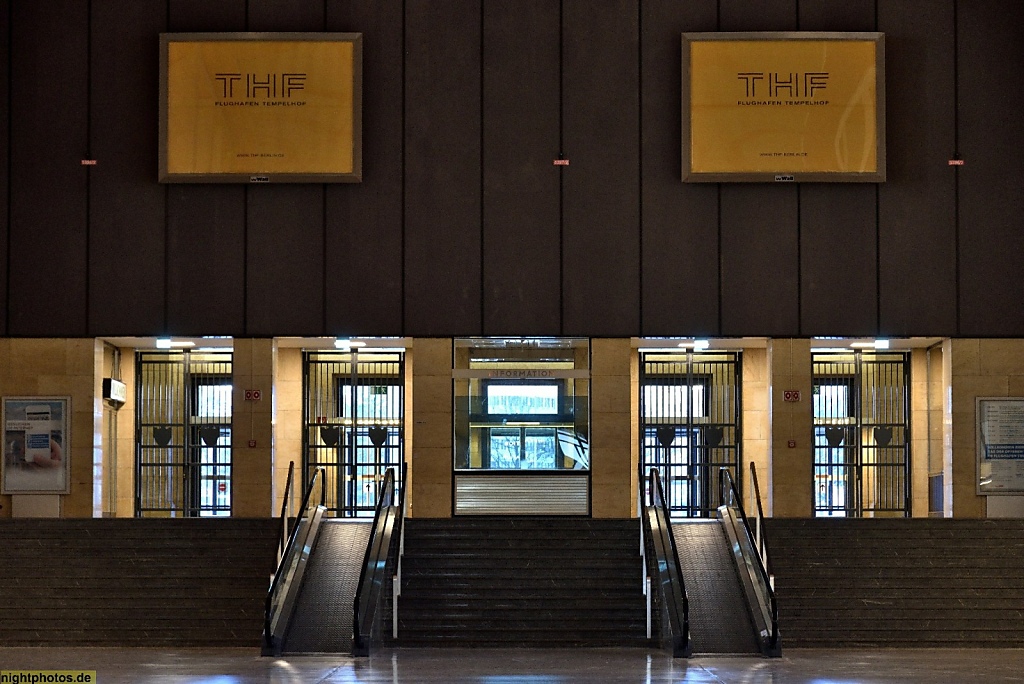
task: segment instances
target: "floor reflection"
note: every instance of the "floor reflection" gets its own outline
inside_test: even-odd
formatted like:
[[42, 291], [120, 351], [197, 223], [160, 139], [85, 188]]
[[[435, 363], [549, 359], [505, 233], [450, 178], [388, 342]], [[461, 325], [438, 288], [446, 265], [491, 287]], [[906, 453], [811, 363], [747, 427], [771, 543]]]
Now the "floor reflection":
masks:
[[676, 660], [661, 652], [630, 649], [402, 649], [376, 652], [372, 657], [360, 659], [329, 655], [264, 659], [250, 649], [210, 649], [0, 648], [0, 673], [23, 670], [96, 670], [99, 684], [603, 684], [865, 684], [898, 683], [959, 684], [966, 681], [1024, 682], [1024, 650], [1012, 649], [791, 650], [777, 660], [754, 657], [699, 657]]

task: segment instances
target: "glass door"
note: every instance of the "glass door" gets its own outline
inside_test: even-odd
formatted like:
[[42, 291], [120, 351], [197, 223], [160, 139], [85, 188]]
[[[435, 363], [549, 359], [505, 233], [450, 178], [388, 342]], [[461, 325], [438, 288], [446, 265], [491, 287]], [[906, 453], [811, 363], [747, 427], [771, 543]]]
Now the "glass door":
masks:
[[910, 516], [909, 400], [909, 359], [906, 353], [849, 351], [812, 354], [812, 367], [814, 451], [813, 490], [815, 515], [821, 517]]
[[404, 418], [404, 351], [353, 350], [347, 351], [309, 351], [304, 353], [304, 464], [308, 480], [316, 466], [325, 468], [328, 492], [327, 509], [339, 518], [373, 516], [379, 489], [388, 468], [395, 467], [398, 480], [404, 456], [403, 424]]
[[740, 357], [739, 352], [696, 352], [681, 350], [641, 352], [640, 377], [641, 462], [644, 473], [657, 467], [666, 490], [665, 494], [672, 517], [715, 517], [719, 503], [719, 469], [728, 468], [737, 484], [741, 442], [740, 427], [741, 406]]
[[231, 515], [232, 479], [232, 352], [141, 351], [136, 354], [136, 447], [135, 514], [140, 517], [217, 517]]

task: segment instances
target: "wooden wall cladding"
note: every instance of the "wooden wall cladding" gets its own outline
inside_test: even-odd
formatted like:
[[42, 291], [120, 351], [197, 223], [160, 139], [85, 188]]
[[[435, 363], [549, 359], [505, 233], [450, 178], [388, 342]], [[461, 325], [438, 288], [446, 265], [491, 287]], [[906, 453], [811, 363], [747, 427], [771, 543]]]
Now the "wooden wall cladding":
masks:
[[[166, 253], [167, 283], [166, 329], [159, 332], [189, 335], [246, 335], [246, 253], [247, 245], [246, 214], [247, 188], [236, 185], [198, 185], [176, 184], [167, 186]], [[168, 32], [226, 32], [246, 30], [246, 0], [225, 0], [216, 4], [198, 0], [170, 0], [168, 14]]]
[[[1024, 65], [1019, 43], [1024, 7], [1016, 0], [604, 0], [207, 0], [58, 0], [18, 3], [0, 0], [0, 94], [10, 105], [0, 110], [0, 334], [16, 336], [181, 335], [407, 335], [770, 336], [869, 335], [1024, 336], [1024, 317], [1013, 315], [1013, 304], [1024, 296], [1024, 194], [1018, 191], [1024, 176], [1024, 94], [1007, 85]], [[355, 184], [249, 187], [235, 184], [161, 185], [156, 182], [158, 33], [245, 31], [353, 31], [363, 33], [363, 182]], [[887, 182], [879, 184], [683, 184], [680, 179], [681, 32], [714, 31], [883, 31], [886, 35]]]
[[886, 33], [887, 69], [887, 182], [879, 186], [878, 234], [879, 238], [879, 333], [886, 335], [957, 335], [956, 169], [947, 164], [955, 152], [956, 130], [954, 3], [929, 0], [909, 0], [903, 3], [880, 3], [878, 15], [879, 30]]
[[561, 151], [560, 128], [560, 3], [543, 0], [491, 0], [484, 3], [482, 67], [483, 175], [482, 218], [483, 332], [488, 335], [520, 335], [524, 329], [538, 335], [559, 335], [561, 319], [561, 175], [574, 169], [553, 165]]
[[[799, 276], [799, 188], [793, 185], [747, 184], [722, 184], [720, 191], [722, 322], [721, 334], [731, 336], [748, 334], [782, 336], [799, 334], [800, 325]], [[721, 0], [719, 9], [720, 31], [791, 31], [796, 29], [797, 12], [795, 0]]]
[[1024, 192], [1024, 116], [1024, 92], [1017, 84], [1024, 69], [1024, 51], [1021, 41], [1024, 29], [1024, 3], [987, 0], [958, 3], [957, 44], [960, 72], [958, 81], [959, 149], [965, 163], [959, 170], [959, 228], [958, 243], [960, 282], [960, 334], [964, 336], [1024, 336], [1024, 317], [1019, 312], [1019, 304], [1024, 298]]
[[639, 329], [639, 270], [640, 218], [639, 195], [639, 78], [638, 5], [633, 0], [603, 0], [598, 11], [590, 0], [563, 0], [563, 149], [572, 164], [563, 171], [562, 330], [567, 335], [628, 336]]
[[[873, 184], [837, 184], [815, 183], [801, 185], [799, 189], [800, 271], [800, 333], [813, 336], [872, 336], [878, 328], [878, 263], [877, 186]], [[798, 5], [797, 28], [806, 31], [875, 31], [875, 0], [855, 0], [838, 4], [827, 0], [802, 0]]]
[[477, 0], [407, 0], [405, 22], [405, 189], [404, 330], [408, 335], [433, 336], [481, 333], [481, 3]]
[[681, 149], [682, 103], [681, 36], [682, 32], [708, 32], [717, 30], [718, 2], [714, 0], [681, 3], [674, 0], [654, 0], [641, 5], [642, 82], [641, 99], [641, 204], [642, 208], [641, 291], [642, 333], [654, 336], [676, 335], [683, 329], [690, 335], [712, 336], [720, 334], [719, 208], [719, 190], [716, 184], [681, 184]]
[[327, 31], [363, 33], [363, 181], [358, 184], [334, 184], [326, 187], [325, 292], [325, 328], [328, 335], [394, 335], [403, 330], [403, 103], [404, 87], [403, 2], [399, 0], [329, 0], [327, 4]]
[[[0, 133], [0, 335], [7, 335], [7, 306], [8, 256], [9, 194], [10, 143], [9, 136]], [[0, 0], [0, 55], [10, 55], [10, 0]], [[0, 69], [0, 101], [10, 102], [9, 69]], [[9, 107], [0, 107], [0, 131], [10, 131]]]
[[10, 186], [8, 275], [9, 334], [28, 336], [85, 336], [88, 330], [87, 269], [87, 239], [88, 169], [80, 164], [88, 150], [88, 100], [89, 96], [88, 5], [77, 0], [55, 0], [51, 2], [12, 2], [11, 27], [11, 75], [9, 103]]
[[[278, 329], [294, 330], [297, 335], [324, 335], [325, 219], [325, 187], [321, 184], [294, 185], [283, 184], [274, 186], [252, 186], [247, 188], [246, 219], [246, 333], [255, 336], [273, 336]], [[296, 3], [285, 0], [247, 3], [247, 31], [325, 31], [325, 17], [322, 3]]]
[[157, 126], [158, 83], [152, 78], [158, 71], [158, 57], [151, 36], [165, 30], [168, 12], [160, 3], [131, 3], [123, 5], [107, 2], [93, 5], [90, 58], [89, 155], [98, 163], [89, 169], [88, 327], [91, 334], [125, 334], [139, 329], [162, 330], [165, 324], [166, 188], [152, 181], [158, 158], [153, 136]]

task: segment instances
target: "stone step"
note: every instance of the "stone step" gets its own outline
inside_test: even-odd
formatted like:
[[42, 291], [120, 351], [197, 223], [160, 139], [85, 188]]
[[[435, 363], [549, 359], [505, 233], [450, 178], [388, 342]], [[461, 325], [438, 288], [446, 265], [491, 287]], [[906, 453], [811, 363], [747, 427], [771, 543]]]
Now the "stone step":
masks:
[[280, 521], [269, 519], [174, 520], [160, 519], [101, 519], [27, 520], [0, 520], [0, 604], [0, 643], [7, 645], [189, 646], [258, 646], [261, 637], [265, 599], [275, 558]]

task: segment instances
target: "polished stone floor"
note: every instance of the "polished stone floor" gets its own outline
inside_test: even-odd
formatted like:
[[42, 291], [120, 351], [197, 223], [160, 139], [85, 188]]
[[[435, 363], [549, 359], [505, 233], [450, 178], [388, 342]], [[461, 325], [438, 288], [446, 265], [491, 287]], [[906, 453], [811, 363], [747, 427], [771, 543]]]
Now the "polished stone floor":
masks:
[[316, 656], [265, 658], [248, 649], [0, 648], [0, 672], [16, 670], [96, 670], [99, 684], [254, 684], [258, 683], [303, 684], [381, 683], [468, 684], [669, 683], [771, 683], [802, 684], [1024, 682], [1024, 649], [790, 650], [782, 658], [732, 657], [696, 657], [689, 660], [671, 658], [661, 652], [630, 649], [535, 650], [531, 649], [401, 649], [377, 651], [371, 658], [356, 659], [342, 656]]

